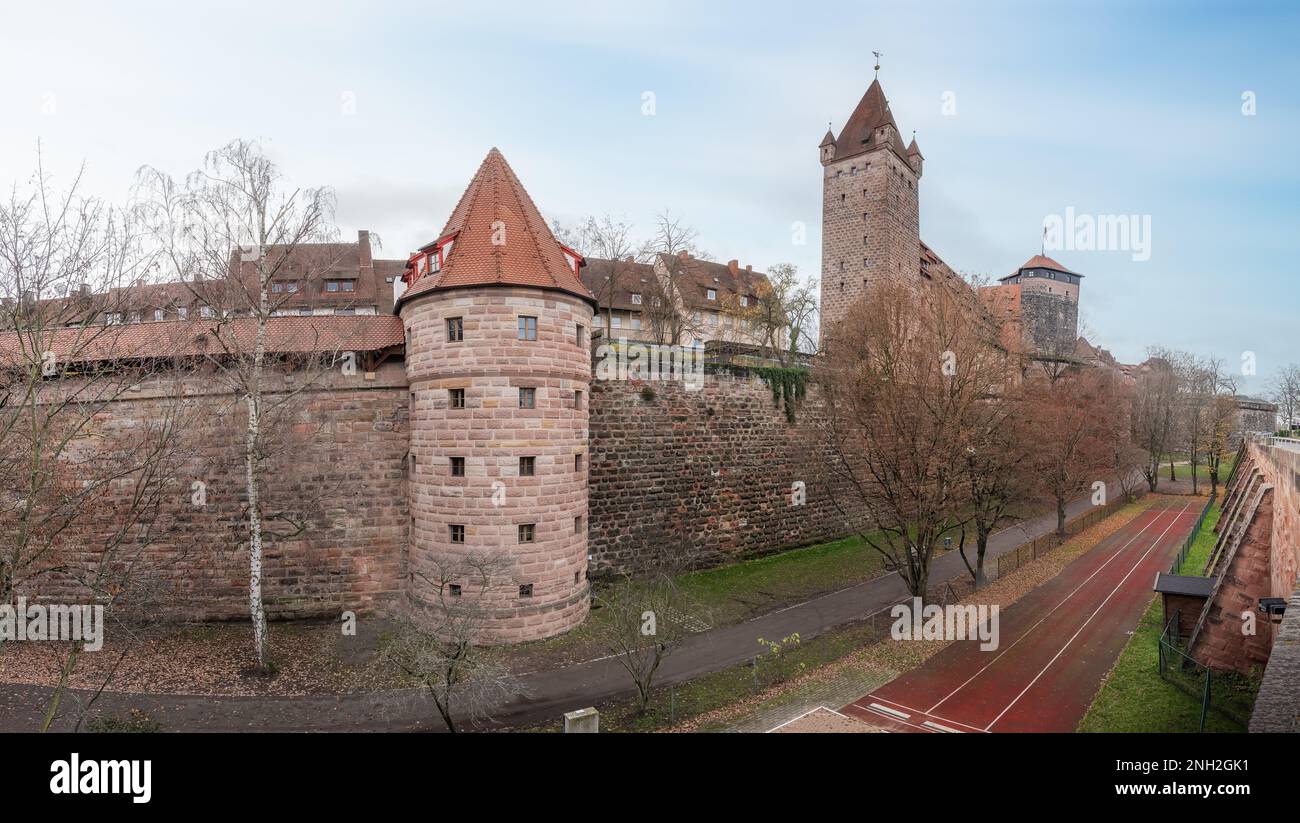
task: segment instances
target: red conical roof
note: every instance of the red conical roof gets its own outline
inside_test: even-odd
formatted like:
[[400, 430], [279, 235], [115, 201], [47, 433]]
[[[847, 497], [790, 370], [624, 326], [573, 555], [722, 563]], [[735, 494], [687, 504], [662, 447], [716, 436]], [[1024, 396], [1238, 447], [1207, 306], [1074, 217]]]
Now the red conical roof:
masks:
[[575, 274], [560, 244], [554, 237], [529, 195], [499, 150], [492, 147], [469, 184], [438, 239], [443, 240], [456, 235], [440, 272], [433, 272], [418, 279], [401, 295], [400, 301], [434, 290], [490, 285], [510, 285], [560, 290], [594, 302], [593, 297]]

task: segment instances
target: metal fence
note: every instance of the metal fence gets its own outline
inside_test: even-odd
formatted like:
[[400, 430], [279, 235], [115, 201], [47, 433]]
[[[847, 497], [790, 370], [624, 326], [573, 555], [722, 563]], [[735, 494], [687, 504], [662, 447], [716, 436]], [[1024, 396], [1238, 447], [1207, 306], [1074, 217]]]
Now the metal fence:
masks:
[[1217, 494], [1211, 493], [1195, 524], [1171, 565], [1169, 573], [1175, 575], [1179, 574], [1182, 566], [1201, 530], [1202, 526], [1216, 499]]
[[1204, 732], [1208, 711], [1213, 710], [1231, 721], [1244, 726], [1249, 722], [1254, 690], [1249, 678], [1232, 671], [1223, 672], [1212, 669], [1195, 660], [1182, 647], [1182, 638], [1178, 637], [1179, 613], [1175, 612], [1159, 638], [1159, 673], [1161, 678], [1201, 701], [1198, 731]]
[[[1025, 564], [1057, 548], [1066, 539], [1054, 533], [1050, 533], [1023, 544], [1013, 551], [997, 557], [997, 578], [1014, 571]], [[1118, 509], [1139, 498], [1145, 493], [1145, 489], [1138, 489], [1126, 499], [1115, 500], [1105, 505], [1097, 507], [1068, 521], [1066, 525], [1066, 536], [1075, 535], [1089, 528], [1107, 517]]]

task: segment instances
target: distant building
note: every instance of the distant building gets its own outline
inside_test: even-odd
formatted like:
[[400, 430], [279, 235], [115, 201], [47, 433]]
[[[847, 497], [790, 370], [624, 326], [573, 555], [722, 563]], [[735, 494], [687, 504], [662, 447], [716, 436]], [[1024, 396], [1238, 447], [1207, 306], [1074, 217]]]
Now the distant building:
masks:
[[622, 338], [643, 342], [684, 345], [703, 345], [714, 340], [750, 344], [763, 342], [747, 318], [768, 286], [767, 276], [733, 260], [725, 264], [702, 260], [685, 253], [677, 255], [659, 254], [649, 263], [588, 258], [580, 273], [583, 284], [597, 297], [598, 309], [594, 322], [598, 331], [612, 340]]
[[1029, 353], [1046, 357], [1069, 358], [1075, 354], [1078, 340], [1078, 311], [1081, 275], [1071, 271], [1053, 259], [1036, 254], [1011, 274], [999, 279], [999, 285], [981, 289], [981, 293], [996, 316], [1019, 337]]
[[[356, 243], [306, 243], [295, 246], [280, 265], [268, 288], [274, 316], [339, 316], [389, 314], [393, 312], [394, 283], [400, 279], [407, 261], [373, 259], [369, 232], [361, 229]], [[135, 284], [93, 294], [87, 286], [67, 296], [42, 302], [58, 325], [142, 323], [212, 319], [217, 316], [245, 316], [259, 293], [256, 264], [246, 252], [231, 254], [231, 270], [238, 273], [238, 278]], [[271, 260], [284, 253], [285, 246], [270, 246], [261, 253]]]

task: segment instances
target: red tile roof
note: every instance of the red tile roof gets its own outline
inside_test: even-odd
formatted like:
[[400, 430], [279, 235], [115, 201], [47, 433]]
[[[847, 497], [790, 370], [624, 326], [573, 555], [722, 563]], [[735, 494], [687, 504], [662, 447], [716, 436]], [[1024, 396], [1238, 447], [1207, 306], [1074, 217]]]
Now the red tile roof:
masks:
[[[55, 328], [41, 332], [35, 348], [54, 352], [57, 361], [66, 363], [196, 356], [219, 356], [228, 351], [252, 352], [257, 323], [251, 318], [236, 318], [219, 324], [214, 320], [196, 320]], [[356, 316], [293, 316], [268, 318], [266, 350], [273, 354], [343, 351], [372, 351], [404, 344], [404, 328], [400, 318], [393, 315], [360, 315]], [[9, 331], [0, 333], [0, 366], [30, 360], [33, 343], [31, 335]]]
[[1017, 275], [1026, 269], [1031, 269], [1044, 268], [1081, 277], [1085, 276], [1070, 270], [1051, 258], [1040, 254], [1033, 256], [1023, 264], [1015, 271], [999, 280], [1004, 281]]
[[561, 247], [525, 189], [498, 149], [494, 148], [487, 154], [438, 238], [456, 237], [441, 271], [428, 273], [416, 280], [401, 296], [402, 301], [430, 291], [484, 285], [517, 285], [560, 290], [594, 302], [593, 297], [572, 270]]
[[1032, 257], [1021, 266], [1020, 269], [1035, 268], [1046, 268], [1065, 273], [1075, 273], [1070, 270], [1051, 258], [1040, 254]]

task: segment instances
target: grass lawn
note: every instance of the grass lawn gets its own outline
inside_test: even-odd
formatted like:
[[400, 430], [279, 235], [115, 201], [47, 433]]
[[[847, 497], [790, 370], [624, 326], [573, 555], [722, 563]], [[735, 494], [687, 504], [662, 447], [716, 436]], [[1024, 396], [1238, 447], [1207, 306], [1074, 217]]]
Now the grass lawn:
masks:
[[[745, 560], [725, 566], [682, 574], [677, 579], [683, 594], [706, 623], [713, 627], [739, 623], [768, 611], [872, 579], [884, 573], [884, 557], [857, 535], [843, 539]], [[585, 661], [609, 653], [598, 638], [606, 620], [599, 607], [600, 595], [620, 583], [594, 582], [593, 607], [588, 619], [574, 630], [554, 638], [499, 649], [496, 654], [516, 672], [527, 672]], [[973, 534], [967, 538], [968, 551], [973, 554]], [[943, 549], [935, 549], [935, 558], [943, 553]]]
[[[1136, 630], [1079, 726], [1080, 732], [1195, 732], [1199, 729], [1201, 702], [1161, 677], [1158, 670], [1159, 660], [1158, 641], [1162, 631], [1160, 601], [1156, 598], [1143, 616]], [[1206, 718], [1206, 732], [1245, 732], [1245, 727], [1229, 720], [1211, 710]]]
[[1213, 530], [1221, 515], [1221, 501], [1216, 500], [1207, 514], [1202, 526], [1189, 552], [1179, 570], [1179, 574], [1188, 575], [1203, 576], [1205, 565], [1216, 541], [1217, 535]]
[[[599, 706], [601, 732], [650, 732], [668, 729], [684, 720], [749, 699], [768, 688], [843, 657], [879, 638], [869, 625], [854, 624], [840, 629], [835, 629], [794, 645], [787, 644], [779, 655], [762, 656], [758, 665], [742, 664], [670, 687], [654, 688], [647, 713], [638, 716], [632, 700], [615, 700]], [[562, 731], [562, 723], [551, 723], [533, 728], [537, 731]], [[759, 655], [762, 649], [756, 644], [755, 651]]]

